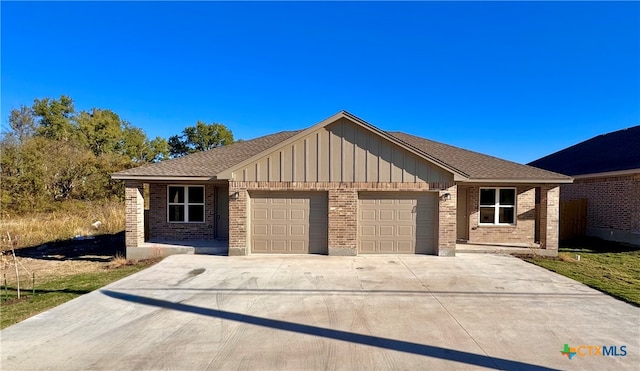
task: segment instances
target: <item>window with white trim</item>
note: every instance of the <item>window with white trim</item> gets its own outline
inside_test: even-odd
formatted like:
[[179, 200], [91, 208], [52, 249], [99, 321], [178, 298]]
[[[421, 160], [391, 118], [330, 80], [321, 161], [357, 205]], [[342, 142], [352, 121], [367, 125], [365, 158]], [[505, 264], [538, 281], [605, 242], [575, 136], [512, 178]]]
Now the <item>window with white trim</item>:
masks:
[[205, 220], [205, 191], [204, 186], [168, 186], [168, 221], [179, 223], [203, 223]]
[[515, 224], [516, 200], [516, 188], [481, 188], [479, 200], [479, 221], [480, 225], [511, 225]]

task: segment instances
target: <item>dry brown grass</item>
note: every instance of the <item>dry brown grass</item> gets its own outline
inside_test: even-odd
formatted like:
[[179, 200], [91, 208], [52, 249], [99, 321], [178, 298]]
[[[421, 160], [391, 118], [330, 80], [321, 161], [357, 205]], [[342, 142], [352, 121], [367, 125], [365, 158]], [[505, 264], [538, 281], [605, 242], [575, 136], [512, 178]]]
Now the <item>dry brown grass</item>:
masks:
[[[18, 216], [4, 215], [2, 221], [0, 229], [0, 235], [3, 250], [7, 249], [7, 232], [16, 242], [16, 248], [20, 248], [40, 245], [49, 242], [70, 239], [77, 235], [88, 236], [103, 234], [112, 234], [123, 230], [125, 226], [125, 210], [123, 202], [115, 201], [99, 203], [95, 202], [65, 201], [67, 203], [57, 211], [46, 213], [34, 213]], [[97, 221], [103, 222], [99, 228], [95, 228], [91, 225]]]
[[138, 260], [129, 259], [119, 254], [117, 254], [111, 261], [107, 263], [107, 268], [112, 269], [120, 268], [121, 267], [126, 266], [133, 265], [137, 264]]
[[559, 253], [558, 258], [560, 260], [564, 262], [572, 262], [576, 261], [573, 257], [569, 256], [571, 255], [567, 253]]

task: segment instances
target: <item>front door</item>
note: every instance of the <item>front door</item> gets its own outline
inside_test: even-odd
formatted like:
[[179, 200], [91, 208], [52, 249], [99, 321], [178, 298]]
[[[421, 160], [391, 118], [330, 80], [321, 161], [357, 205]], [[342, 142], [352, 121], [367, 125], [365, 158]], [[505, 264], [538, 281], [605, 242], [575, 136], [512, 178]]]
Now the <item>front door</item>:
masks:
[[228, 187], [216, 187], [216, 228], [215, 239], [228, 239], [229, 233], [229, 191]]
[[458, 187], [457, 204], [457, 239], [459, 240], [468, 241], [469, 224], [467, 201], [468, 193], [466, 188], [462, 188]]

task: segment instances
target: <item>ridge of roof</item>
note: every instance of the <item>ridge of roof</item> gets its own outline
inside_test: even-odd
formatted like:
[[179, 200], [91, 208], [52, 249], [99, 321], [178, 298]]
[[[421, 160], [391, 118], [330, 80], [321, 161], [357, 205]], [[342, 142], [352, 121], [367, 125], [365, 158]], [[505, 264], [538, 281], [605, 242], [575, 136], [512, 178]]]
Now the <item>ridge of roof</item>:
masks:
[[553, 171], [574, 175], [593, 174], [635, 169], [640, 168], [640, 125], [599, 135], [543, 157], [529, 163], [529, 165]]

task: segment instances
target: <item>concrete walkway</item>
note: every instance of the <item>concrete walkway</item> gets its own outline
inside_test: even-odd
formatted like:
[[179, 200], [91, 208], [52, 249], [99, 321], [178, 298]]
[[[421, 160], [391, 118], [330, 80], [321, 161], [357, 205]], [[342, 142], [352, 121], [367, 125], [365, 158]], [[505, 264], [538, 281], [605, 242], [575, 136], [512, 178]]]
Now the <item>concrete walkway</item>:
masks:
[[[1, 331], [0, 369], [4, 370], [23, 369], [105, 370], [172, 369], [186, 370], [221, 369], [277, 370], [338, 369], [430, 369], [437, 370], [500, 369], [544, 369], [611, 370], [637, 369], [640, 360], [640, 309], [613, 299], [574, 281], [509, 256], [484, 254], [459, 254], [454, 258], [426, 256], [369, 256], [347, 257], [308, 256], [259, 256], [237, 257], [186, 255], [170, 256], [155, 266]], [[565, 343], [570, 347], [590, 346], [626, 346], [626, 356], [575, 356], [571, 359], [561, 354]]]

